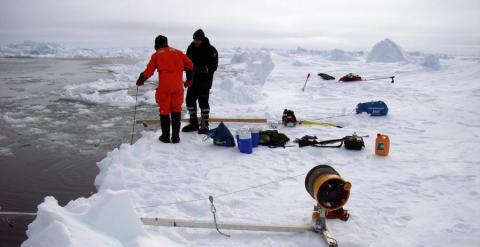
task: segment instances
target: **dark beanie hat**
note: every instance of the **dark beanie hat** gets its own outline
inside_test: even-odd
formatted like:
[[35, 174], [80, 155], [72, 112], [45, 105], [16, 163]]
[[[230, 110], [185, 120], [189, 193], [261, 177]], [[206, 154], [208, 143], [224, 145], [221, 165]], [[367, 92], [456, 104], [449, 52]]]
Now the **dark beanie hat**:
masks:
[[205, 35], [202, 29], [198, 29], [198, 30], [194, 32], [193, 37], [194, 40], [203, 40], [205, 39]]
[[159, 49], [160, 48], [164, 47], [168, 45], [168, 41], [167, 37], [166, 37], [162, 35], [158, 35], [155, 39], [155, 50]]

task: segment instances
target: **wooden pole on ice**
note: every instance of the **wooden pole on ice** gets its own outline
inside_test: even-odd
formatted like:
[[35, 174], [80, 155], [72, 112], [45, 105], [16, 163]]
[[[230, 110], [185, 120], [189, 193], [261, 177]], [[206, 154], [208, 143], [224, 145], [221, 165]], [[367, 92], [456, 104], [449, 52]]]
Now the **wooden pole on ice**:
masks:
[[[209, 122], [221, 122], [230, 123], [228, 122], [235, 123], [267, 123], [267, 119], [257, 118], [209, 118]], [[160, 124], [160, 120], [156, 119], [139, 119], [135, 121], [137, 124], [152, 125], [158, 125]], [[190, 121], [189, 120], [189, 119], [183, 119], [180, 121], [186, 122]]]

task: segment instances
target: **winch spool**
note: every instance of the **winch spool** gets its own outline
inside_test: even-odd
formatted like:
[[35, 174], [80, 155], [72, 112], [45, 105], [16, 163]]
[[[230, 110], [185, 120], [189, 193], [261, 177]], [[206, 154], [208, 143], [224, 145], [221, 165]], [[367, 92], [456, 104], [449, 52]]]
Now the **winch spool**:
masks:
[[319, 207], [327, 211], [332, 211], [343, 207], [349, 199], [351, 187], [351, 182], [345, 181], [335, 169], [328, 165], [318, 165], [309, 171], [305, 179], [305, 186], [307, 191], [311, 196], [311, 197], [317, 201]]

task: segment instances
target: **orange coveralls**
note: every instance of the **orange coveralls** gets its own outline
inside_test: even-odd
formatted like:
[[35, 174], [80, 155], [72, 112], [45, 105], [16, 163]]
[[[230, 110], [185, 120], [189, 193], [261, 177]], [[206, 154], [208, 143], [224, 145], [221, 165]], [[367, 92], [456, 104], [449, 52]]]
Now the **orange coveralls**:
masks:
[[159, 106], [159, 111], [161, 115], [167, 115], [173, 112], [181, 112], [183, 101], [183, 70], [193, 70], [193, 62], [184, 54], [178, 50], [167, 46], [167, 47], [160, 48], [154, 53], [152, 55], [147, 67], [143, 73], [144, 77], [147, 79], [153, 75], [156, 68], [158, 72], [159, 80], [155, 96], [156, 101]]

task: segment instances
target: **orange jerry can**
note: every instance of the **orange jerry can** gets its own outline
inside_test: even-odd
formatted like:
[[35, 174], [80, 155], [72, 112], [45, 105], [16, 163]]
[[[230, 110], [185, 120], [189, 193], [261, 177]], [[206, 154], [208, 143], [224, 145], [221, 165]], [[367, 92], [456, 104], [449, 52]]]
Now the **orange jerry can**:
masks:
[[375, 154], [381, 156], [387, 156], [389, 152], [390, 142], [389, 138], [387, 135], [383, 135], [378, 133], [377, 136], [375, 146]]

